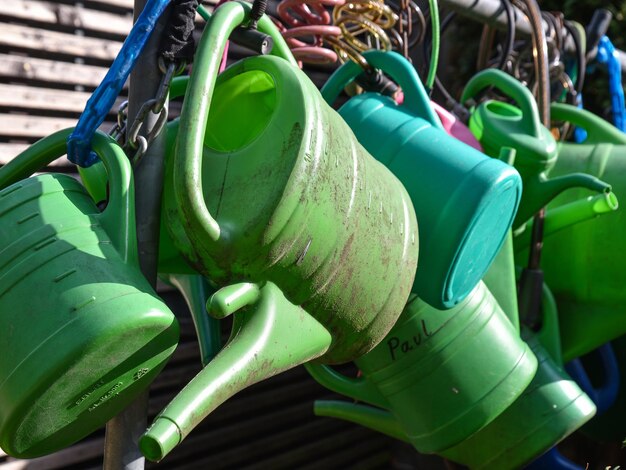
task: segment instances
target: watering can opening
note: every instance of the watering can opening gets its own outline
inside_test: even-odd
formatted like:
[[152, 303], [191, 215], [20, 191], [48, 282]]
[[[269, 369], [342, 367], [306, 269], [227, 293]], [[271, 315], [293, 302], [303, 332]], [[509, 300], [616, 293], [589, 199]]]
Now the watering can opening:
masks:
[[498, 115], [500, 117], [516, 119], [520, 119], [522, 116], [522, 112], [517, 108], [506, 103], [498, 101], [491, 101], [486, 104], [487, 110], [493, 113]]
[[276, 83], [270, 74], [262, 70], [250, 70], [234, 76], [219, 84], [212, 102], [211, 111], [209, 115], [204, 144], [213, 150], [223, 152], [230, 152], [243, 148], [258, 138], [265, 130], [269, 124], [277, 107]]

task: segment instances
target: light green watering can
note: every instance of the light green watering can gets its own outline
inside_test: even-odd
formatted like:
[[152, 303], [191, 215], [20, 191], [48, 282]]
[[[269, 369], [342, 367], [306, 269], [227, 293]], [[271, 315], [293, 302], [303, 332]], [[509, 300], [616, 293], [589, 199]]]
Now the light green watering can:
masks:
[[[559, 306], [564, 360], [568, 361], [591, 351], [601, 345], [626, 333], [626, 272], [623, 255], [626, 239], [626, 215], [621, 209], [595, 219], [569, 226], [545, 240], [542, 261], [546, 281], [555, 293]], [[626, 195], [626, 135], [605, 121], [589, 112], [567, 105], [552, 105], [552, 119], [569, 122], [588, 131], [588, 139], [582, 144], [560, 143], [558, 147], [558, 159], [550, 174], [558, 177], [581, 171], [602, 179], [612, 186], [617, 196]], [[581, 190], [561, 195], [548, 208], [558, 212], [563, 206], [586, 196]], [[617, 209], [617, 203], [613, 200], [612, 208]]]
[[111, 180], [109, 203], [101, 214], [83, 186], [69, 175], [49, 174], [23, 179], [65, 153], [69, 129], [54, 134], [36, 143], [0, 170], [0, 331], [0, 447], [10, 455], [23, 458], [32, 458], [62, 449], [96, 430], [132, 401], [155, 377], [175, 349], [178, 339], [178, 324], [174, 316], [152, 289], [141, 273], [137, 262], [132, 174], [126, 156], [114, 141], [99, 132], [94, 136], [93, 147], [103, 161]]
[[178, 250], [207, 277], [222, 287], [208, 302], [209, 313], [217, 318], [235, 313], [232, 337], [220, 354], [203, 369], [159, 415], [139, 443], [143, 452], [151, 460], [160, 460], [215, 408], [244, 387], [312, 359], [328, 363], [346, 362], [368, 352], [383, 339], [400, 314], [410, 292], [416, 267], [418, 239], [417, 224], [410, 198], [399, 181], [361, 147], [346, 124], [325, 102], [311, 81], [298, 68], [279, 33], [267, 17], [262, 17], [258, 28], [273, 37], [278, 56], [251, 57], [233, 65], [217, 77], [222, 51], [232, 29], [247, 21], [250, 4], [229, 1], [215, 10], [201, 39], [181, 115], [175, 154], [166, 171], [165, 212], [170, 233]]
[[537, 366], [537, 360], [499, 306], [482, 281], [465, 300], [452, 309], [441, 311], [416, 298], [408, 303], [401, 317], [386, 338], [374, 350], [355, 361], [364, 376], [360, 378], [348, 378], [326, 366], [314, 364], [305, 365], [317, 381], [331, 390], [381, 408], [370, 412], [380, 416], [387, 416], [386, 421], [389, 425], [372, 425], [369, 409], [348, 403], [316, 404], [315, 412], [319, 415], [338, 417], [363, 424], [388, 433], [388, 429], [397, 429], [409, 443], [422, 453], [438, 453], [460, 443], [495, 419], [516, 400], [534, 376]]
[[[422, 250], [413, 288], [413, 292], [434, 307], [440, 309], [451, 308], [465, 298], [474, 288], [484, 275], [503, 243], [513, 220], [522, 192], [520, 176], [514, 168], [499, 160], [492, 159], [470, 146], [448, 135], [432, 108], [428, 97], [412, 64], [398, 53], [372, 50], [362, 54], [371, 66], [382, 70], [398, 82], [404, 93], [404, 104], [398, 105], [389, 97], [373, 92], [367, 92], [353, 97], [338, 110], [340, 114], [352, 128], [360, 143], [399, 178], [409, 192], [419, 221]], [[322, 89], [322, 94], [329, 103], [334, 102], [343, 88], [364, 71], [355, 63], [349, 60], [332, 75]]]
[[523, 191], [519, 209], [513, 224], [514, 229], [518, 228], [559, 194], [570, 188], [584, 188], [596, 192], [610, 192], [610, 186], [594, 177], [583, 173], [575, 173], [549, 178], [548, 173], [557, 161], [557, 143], [548, 129], [541, 125], [536, 103], [530, 91], [514, 78], [504, 72], [494, 69], [487, 69], [478, 73], [467, 83], [462, 96], [462, 101], [467, 102], [478, 95], [482, 90], [492, 87], [497, 89], [515, 101], [519, 108], [503, 102], [488, 100], [475, 107], [469, 122], [470, 129], [482, 145], [485, 153], [493, 157], [498, 157], [502, 148], [509, 147], [516, 150], [514, 165], [522, 177]]

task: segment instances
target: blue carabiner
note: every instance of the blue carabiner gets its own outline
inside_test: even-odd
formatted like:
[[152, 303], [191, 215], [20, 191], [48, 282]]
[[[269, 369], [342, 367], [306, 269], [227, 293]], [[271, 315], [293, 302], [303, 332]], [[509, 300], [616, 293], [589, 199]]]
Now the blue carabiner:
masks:
[[91, 149], [91, 141], [97, 129], [103, 122], [119, 94], [152, 32], [158, 20], [171, 0], [149, 0], [132, 28], [121, 49], [103, 80], [91, 96], [74, 130], [67, 140], [67, 153], [69, 161], [82, 167], [88, 167], [97, 162], [99, 158]]
[[626, 114], [624, 94], [622, 84], [621, 65], [618, 53], [613, 45], [607, 36], [603, 36], [598, 43], [596, 60], [602, 64], [606, 63], [609, 81], [609, 89], [611, 97], [611, 102], [614, 126], [626, 133]]

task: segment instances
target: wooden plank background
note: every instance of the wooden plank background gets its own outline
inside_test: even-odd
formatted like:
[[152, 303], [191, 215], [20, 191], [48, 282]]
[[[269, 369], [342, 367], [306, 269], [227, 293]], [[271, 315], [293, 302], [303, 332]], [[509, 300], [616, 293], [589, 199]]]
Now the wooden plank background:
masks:
[[[59, 129], [75, 125], [78, 118], [90, 94], [101, 81], [119, 50], [132, 25], [132, 12], [133, 0], [89, 0], [82, 2], [66, 1], [13, 0], [0, 2], [0, 164], [5, 163], [31, 143]], [[114, 117], [114, 109], [103, 129], [107, 130], [111, 127]], [[72, 170], [66, 159], [57, 161], [57, 165]]]

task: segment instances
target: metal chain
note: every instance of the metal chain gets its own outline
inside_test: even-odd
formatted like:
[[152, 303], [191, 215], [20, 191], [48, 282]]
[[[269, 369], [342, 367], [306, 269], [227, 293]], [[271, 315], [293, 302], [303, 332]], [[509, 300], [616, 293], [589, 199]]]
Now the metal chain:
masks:
[[[127, 115], [127, 103], [122, 103], [118, 112], [118, 122], [111, 131], [111, 135], [118, 141], [122, 139], [126, 129], [129, 128], [126, 138], [124, 148], [127, 153], [134, 151], [133, 157], [131, 159], [134, 166], [137, 166], [146, 153], [150, 145], [161, 132], [167, 122], [168, 115], [168, 111], [165, 105], [173, 77], [184, 69], [185, 64], [179, 64], [172, 62], [166, 63], [161, 59], [159, 59], [159, 67], [163, 73], [162, 79], [155, 97], [144, 102], [140, 108], [131, 126], [128, 128]], [[147, 118], [150, 113], [158, 115], [158, 119], [152, 128], [145, 136], [140, 134]]]
[[110, 136], [118, 142], [118, 144], [123, 145], [125, 138], [127, 120], [127, 116], [128, 100], [124, 100], [120, 105], [117, 112], [117, 122], [109, 132], [109, 136]]

